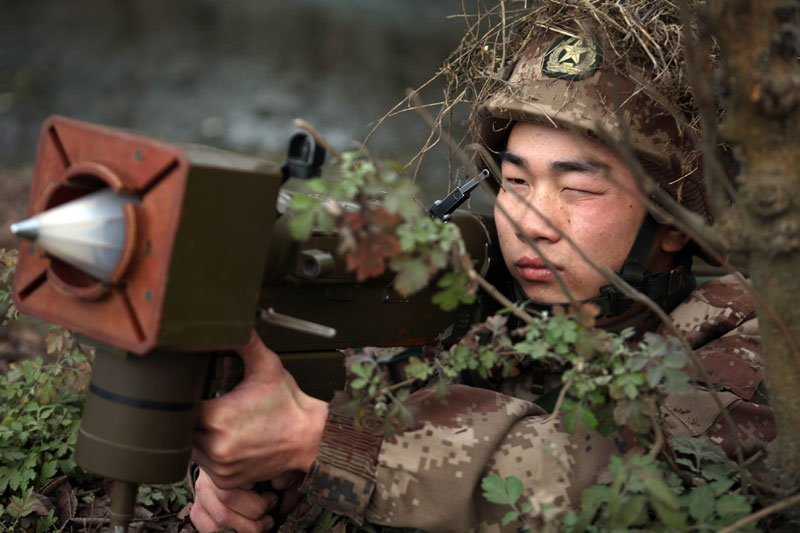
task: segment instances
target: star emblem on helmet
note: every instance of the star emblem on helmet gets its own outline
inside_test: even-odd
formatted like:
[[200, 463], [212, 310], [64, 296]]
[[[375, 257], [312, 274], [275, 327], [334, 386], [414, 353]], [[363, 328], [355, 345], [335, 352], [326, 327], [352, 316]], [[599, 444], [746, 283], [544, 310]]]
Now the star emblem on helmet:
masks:
[[593, 40], [577, 37], [571, 37], [567, 36], [560, 39], [553, 44], [544, 56], [544, 62], [541, 73], [548, 77], [572, 80], [581, 80], [592, 76], [598, 68], [601, 62], [601, 56], [596, 45]]

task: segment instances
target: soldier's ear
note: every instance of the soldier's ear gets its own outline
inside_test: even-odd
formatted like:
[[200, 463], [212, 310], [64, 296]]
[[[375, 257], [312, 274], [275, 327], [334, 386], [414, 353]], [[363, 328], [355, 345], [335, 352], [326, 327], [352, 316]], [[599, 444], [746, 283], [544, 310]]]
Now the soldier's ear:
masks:
[[683, 249], [690, 239], [684, 232], [669, 226], [666, 231], [661, 244], [662, 251], [668, 253], [675, 253]]

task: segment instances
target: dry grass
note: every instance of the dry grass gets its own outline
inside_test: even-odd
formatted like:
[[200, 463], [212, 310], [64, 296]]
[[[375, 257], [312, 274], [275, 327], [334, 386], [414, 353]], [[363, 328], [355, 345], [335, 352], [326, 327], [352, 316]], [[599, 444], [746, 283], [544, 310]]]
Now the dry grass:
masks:
[[[550, 30], [574, 36], [577, 23], [582, 34], [592, 36], [602, 47], [606, 63], [641, 87], [660, 102], [669, 102], [668, 108], [695, 138], [699, 131], [699, 119], [684, 55], [685, 34], [682, 22], [682, 9], [692, 15], [703, 2], [692, 0], [682, 2], [645, 0], [503, 0], [496, 2], [477, 0], [472, 5], [464, 0], [464, 13], [451, 16], [465, 20], [467, 31], [459, 46], [447, 59], [437, 74], [417, 91], [422, 90], [438, 77], [447, 80], [442, 101], [427, 104], [427, 107], [438, 108], [436, 123], [441, 131], [451, 133], [453, 123], [453, 110], [461, 104], [470, 105], [469, 129], [460, 141], [463, 146], [468, 138], [476, 138], [477, 118], [474, 104], [483, 101], [501, 87], [528, 42], [541, 30]], [[386, 115], [384, 119], [419, 105], [409, 96]], [[439, 139], [438, 133], [432, 133], [417, 157], [421, 158]]]

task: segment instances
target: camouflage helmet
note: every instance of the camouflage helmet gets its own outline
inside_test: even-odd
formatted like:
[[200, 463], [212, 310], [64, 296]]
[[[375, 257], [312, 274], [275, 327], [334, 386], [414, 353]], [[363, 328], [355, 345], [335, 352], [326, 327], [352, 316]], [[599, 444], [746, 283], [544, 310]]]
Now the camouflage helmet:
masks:
[[687, 208], [711, 222], [707, 199], [702, 184], [702, 173], [698, 167], [699, 160], [696, 148], [668, 110], [610, 61], [604, 60], [600, 45], [592, 37], [543, 31], [526, 46], [506, 83], [487, 100], [478, 106], [480, 142], [494, 155], [503, 149], [513, 123], [520, 121], [533, 122], [566, 128], [611, 144], [626, 142], [632, 147], [645, 172]]

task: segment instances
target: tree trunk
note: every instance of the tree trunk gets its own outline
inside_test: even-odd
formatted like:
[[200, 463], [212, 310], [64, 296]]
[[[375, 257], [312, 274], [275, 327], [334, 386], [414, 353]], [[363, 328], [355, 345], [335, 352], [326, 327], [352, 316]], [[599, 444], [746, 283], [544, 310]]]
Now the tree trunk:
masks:
[[715, 0], [710, 3], [706, 21], [720, 47], [721, 76], [716, 80], [726, 114], [719, 134], [734, 146], [736, 158], [741, 165], [739, 179], [739, 197], [720, 225], [729, 242], [746, 254], [753, 287], [764, 299], [757, 304], [762, 341], [766, 356], [765, 381], [777, 421], [778, 437], [770, 452], [771, 465], [784, 475], [785, 489], [800, 488], [800, 357], [797, 346], [800, 341], [800, 0]]

